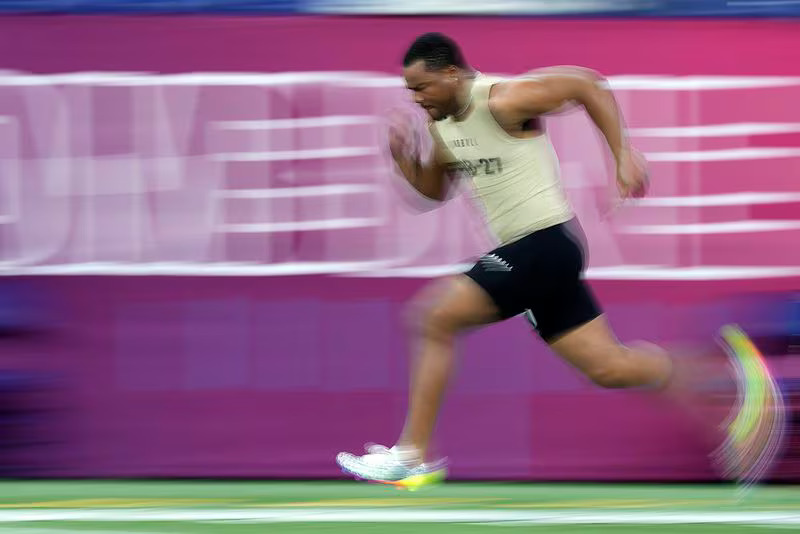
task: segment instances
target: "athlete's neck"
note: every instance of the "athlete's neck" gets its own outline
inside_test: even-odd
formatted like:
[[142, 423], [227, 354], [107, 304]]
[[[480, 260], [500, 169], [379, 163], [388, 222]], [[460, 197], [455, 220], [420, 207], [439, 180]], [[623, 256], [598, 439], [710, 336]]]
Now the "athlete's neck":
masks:
[[451, 114], [454, 121], [463, 121], [469, 114], [472, 108], [473, 99], [472, 94], [472, 87], [475, 75], [471, 75], [463, 80], [456, 95], [456, 110]]

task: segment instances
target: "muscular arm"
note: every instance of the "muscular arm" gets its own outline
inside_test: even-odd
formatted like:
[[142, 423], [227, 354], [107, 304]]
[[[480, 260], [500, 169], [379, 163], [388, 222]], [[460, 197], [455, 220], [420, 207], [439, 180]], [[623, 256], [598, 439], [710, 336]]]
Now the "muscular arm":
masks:
[[626, 156], [628, 144], [625, 134], [622, 116], [612, 93], [608, 88], [604, 78], [591, 70], [577, 67], [551, 67], [530, 72], [526, 77], [502, 83], [494, 95], [493, 110], [510, 122], [521, 123], [532, 118], [557, 111], [571, 104], [581, 105], [604, 136], [611, 152], [618, 163]]

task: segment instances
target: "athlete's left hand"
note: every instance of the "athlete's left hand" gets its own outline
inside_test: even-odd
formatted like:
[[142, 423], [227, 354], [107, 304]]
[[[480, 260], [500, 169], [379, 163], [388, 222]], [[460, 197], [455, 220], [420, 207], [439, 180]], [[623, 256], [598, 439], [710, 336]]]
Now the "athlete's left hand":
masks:
[[649, 179], [646, 160], [642, 153], [631, 146], [621, 155], [617, 164], [617, 185], [622, 199], [633, 198], [640, 198], [646, 195], [649, 185]]

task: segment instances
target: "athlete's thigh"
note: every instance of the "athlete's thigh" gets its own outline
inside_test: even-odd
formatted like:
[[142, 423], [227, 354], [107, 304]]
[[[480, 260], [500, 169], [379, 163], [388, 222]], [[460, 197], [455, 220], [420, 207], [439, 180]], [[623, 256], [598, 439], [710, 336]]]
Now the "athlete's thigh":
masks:
[[459, 329], [472, 327], [491, 323], [501, 320], [500, 312], [492, 299], [484, 289], [468, 276], [462, 274], [438, 280], [427, 287], [413, 299], [410, 309], [412, 315], [411, 319], [421, 320], [425, 319], [446, 322], [448, 326]]
[[604, 315], [600, 315], [595, 318], [564, 333], [548, 342], [550, 347], [556, 354], [579, 370], [590, 375], [594, 371], [606, 367], [611, 359], [618, 353], [620, 346]]
[[575, 238], [569, 223], [552, 227], [533, 236], [529, 253], [530, 261], [530, 274], [520, 289], [526, 294], [526, 316], [544, 342], [551, 343], [600, 316], [602, 311], [589, 286], [583, 278], [584, 254], [580, 240]]

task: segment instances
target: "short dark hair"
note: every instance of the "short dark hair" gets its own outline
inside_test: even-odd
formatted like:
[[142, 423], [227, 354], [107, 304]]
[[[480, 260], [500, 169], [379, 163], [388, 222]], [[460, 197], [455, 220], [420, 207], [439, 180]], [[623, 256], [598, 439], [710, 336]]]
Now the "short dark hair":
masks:
[[439, 70], [444, 69], [452, 65], [465, 70], [467, 66], [459, 46], [452, 39], [440, 33], [434, 32], [426, 33], [416, 38], [409, 48], [404, 57], [402, 66], [407, 67], [420, 60], [424, 61], [427, 70]]

